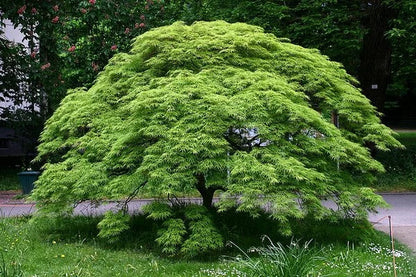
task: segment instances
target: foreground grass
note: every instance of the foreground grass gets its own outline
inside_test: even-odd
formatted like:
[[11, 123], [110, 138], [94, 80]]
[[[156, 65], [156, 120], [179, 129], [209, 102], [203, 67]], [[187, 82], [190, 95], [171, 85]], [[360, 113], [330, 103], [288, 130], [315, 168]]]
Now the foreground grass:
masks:
[[113, 247], [108, 247], [104, 244], [89, 236], [89, 225], [95, 221], [85, 218], [84, 230], [79, 230], [77, 235], [73, 227], [80, 228], [79, 222], [68, 229], [69, 233], [59, 234], [59, 227], [50, 233], [44, 233], [47, 226], [38, 226], [30, 224], [26, 218], [14, 218], [12, 219], [0, 219], [0, 229], [3, 234], [0, 238], [1, 251], [10, 270], [14, 267], [19, 267], [25, 276], [165, 276], [190, 276], [204, 266], [204, 263], [182, 261], [178, 262], [155, 255], [144, 249], [139, 245], [135, 245], [129, 248], [117, 249]]
[[[225, 249], [220, 253], [215, 253], [189, 261], [176, 257], [164, 257], [153, 241], [152, 224], [142, 217], [138, 216], [132, 220], [132, 229], [116, 244], [111, 244], [96, 238], [96, 218], [79, 217], [53, 220], [49, 219], [41, 220], [34, 224], [27, 218], [0, 218], [0, 264], [3, 257], [6, 270], [20, 272], [25, 276], [253, 276], [241, 260], [234, 258], [239, 255], [244, 258], [243, 252], [251, 246], [261, 244], [259, 234], [260, 230], [274, 234], [273, 226], [266, 227], [271, 223], [264, 219], [248, 220], [246, 226], [242, 225], [242, 230], [233, 230], [228, 236], [241, 247], [241, 251], [234, 246]], [[392, 260], [387, 236], [370, 230], [362, 230], [363, 225], [352, 226], [349, 222], [338, 225], [319, 224], [311, 229], [312, 223], [307, 221], [304, 225], [297, 221], [298, 230], [297, 237], [317, 237], [309, 246], [316, 256], [309, 276], [392, 276]], [[416, 276], [415, 260], [399, 247], [396, 257], [399, 276]], [[248, 254], [256, 263], [262, 258], [248, 250]], [[290, 245], [290, 238], [281, 238], [282, 245]], [[18, 275], [2, 275], [0, 268], [0, 276], [20, 276]], [[273, 264], [266, 260], [265, 265]], [[319, 237], [316, 232], [324, 233]], [[231, 225], [225, 228], [231, 230]], [[336, 242], [334, 238], [341, 238]], [[253, 223], [258, 225], [253, 227]]]
[[[264, 256], [248, 260], [241, 257], [234, 259], [234, 263], [225, 263], [216, 268], [207, 269], [203, 269], [198, 276], [220, 276], [249, 277], [254, 276], [259, 277], [280, 276], [284, 277], [303, 276], [337, 276], [341, 277], [362, 276], [393, 276], [393, 270], [392, 257], [390, 249], [374, 243], [364, 244], [357, 246], [352, 245], [340, 246], [328, 246], [324, 248], [318, 248], [317, 246], [310, 248], [310, 252], [314, 252], [316, 254], [307, 254], [303, 257], [293, 256], [293, 251], [286, 250], [286, 257], [269, 253], [267, 257], [272, 256], [276, 256], [283, 259], [283, 270], [281, 265], [277, 265], [282, 260], [276, 260], [264, 259]], [[414, 264], [414, 257], [410, 257], [408, 253], [399, 250], [395, 252], [397, 276], [409, 277], [416, 276], [416, 272]], [[302, 271], [304, 263], [310, 268], [309, 273], [305, 275], [295, 275], [294, 272]], [[314, 255], [312, 265], [310, 260], [306, 260]], [[301, 265], [297, 263], [300, 259], [303, 263]], [[297, 259], [290, 261], [291, 256]]]

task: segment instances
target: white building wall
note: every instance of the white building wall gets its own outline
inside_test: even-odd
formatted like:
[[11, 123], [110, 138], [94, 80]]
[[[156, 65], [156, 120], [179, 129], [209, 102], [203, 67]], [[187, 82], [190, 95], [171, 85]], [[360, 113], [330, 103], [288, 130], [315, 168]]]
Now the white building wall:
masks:
[[[24, 39], [24, 35], [20, 32], [21, 26], [21, 25], [16, 28], [15, 28], [13, 24], [10, 20], [6, 19], [4, 19], [2, 24], [0, 24], [0, 29], [4, 32], [3, 37], [12, 42], [18, 44], [22, 44], [27, 50], [28, 55], [30, 54], [30, 50], [28, 45], [28, 41]], [[12, 101], [7, 101], [7, 98], [5, 102], [0, 100], [0, 107], [2, 108], [9, 107], [13, 105]], [[20, 106], [15, 109], [27, 107], [29, 103], [24, 103]], [[1, 59], [0, 61], [0, 67], [1, 65]]]
[[9, 41], [22, 44], [28, 49], [28, 43], [25, 39], [24, 41], [24, 35], [20, 32], [21, 26], [15, 29], [11, 21], [7, 19], [6, 18], [3, 22], [5, 25], [5, 27], [1, 27], [4, 33], [4, 35]]

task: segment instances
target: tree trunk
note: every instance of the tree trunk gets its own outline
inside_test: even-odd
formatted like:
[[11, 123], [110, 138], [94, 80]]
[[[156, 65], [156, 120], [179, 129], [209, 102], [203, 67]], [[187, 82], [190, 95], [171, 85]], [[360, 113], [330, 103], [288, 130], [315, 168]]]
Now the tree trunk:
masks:
[[390, 42], [386, 37], [386, 33], [389, 29], [389, 21], [395, 17], [395, 10], [387, 5], [381, 0], [373, 0], [369, 1], [363, 1], [366, 10], [366, 14], [363, 18], [363, 25], [369, 32], [364, 36], [361, 57], [361, 62], [359, 72], [359, 78], [363, 92], [371, 101], [373, 105], [377, 107], [378, 111], [383, 112], [387, 86], [390, 80], [391, 72], [391, 61], [392, 47]]
[[197, 189], [200, 193], [202, 197], [203, 201], [203, 206], [205, 206], [207, 208], [211, 208], [212, 206], [212, 204], [213, 196], [217, 188], [211, 187], [207, 188], [205, 185], [205, 178], [203, 174], [197, 174], [197, 183], [196, 187]]

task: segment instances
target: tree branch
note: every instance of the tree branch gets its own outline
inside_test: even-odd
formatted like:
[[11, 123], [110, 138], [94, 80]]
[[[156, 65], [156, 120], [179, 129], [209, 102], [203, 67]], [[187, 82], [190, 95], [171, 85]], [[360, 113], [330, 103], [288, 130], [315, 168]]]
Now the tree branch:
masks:
[[141, 188], [148, 182], [146, 181], [145, 181], [136, 188], [126, 199], [123, 203], [122, 206], [121, 210], [125, 213], [129, 212], [128, 211], [128, 204], [138, 193], [140, 189]]

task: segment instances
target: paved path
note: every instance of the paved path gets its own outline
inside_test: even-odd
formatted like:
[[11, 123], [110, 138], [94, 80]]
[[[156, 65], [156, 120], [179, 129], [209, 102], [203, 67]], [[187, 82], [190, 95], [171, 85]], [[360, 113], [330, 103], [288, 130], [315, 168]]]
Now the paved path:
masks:
[[[393, 225], [394, 227], [403, 226], [416, 226], [416, 193], [388, 193], [384, 194], [381, 194], [387, 203], [391, 204], [391, 208], [387, 209], [379, 209], [378, 214], [369, 214], [369, 220], [374, 223], [378, 221], [382, 218], [386, 216], [391, 216]], [[375, 226], [388, 226], [388, 218], [375, 224]]]
[[[391, 216], [394, 237], [407, 245], [416, 253], [416, 193], [393, 193], [389, 194], [382, 194], [383, 198], [391, 205], [391, 209], [379, 209], [378, 213], [369, 215], [369, 219], [376, 229], [389, 233], [389, 223], [388, 216]], [[34, 203], [27, 203], [21, 200], [12, 200], [13, 193], [9, 195], [0, 194], [0, 217], [27, 215], [33, 213], [36, 209]], [[75, 213], [81, 215], [96, 215], [101, 214], [107, 210], [112, 209], [117, 209], [117, 203], [110, 203], [96, 207], [86, 203], [82, 203], [75, 208]], [[142, 206], [153, 200], [133, 200], [129, 205], [129, 211], [133, 213], [139, 211]], [[196, 198], [191, 198], [187, 201], [197, 202], [202, 200]]]
[[[17, 199], [17, 200], [12, 198], [16, 195], [16, 193], [4, 194], [0, 193], [0, 217], [22, 216], [26, 215], [30, 215], [36, 211], [35, 203]], [[118, 210], [119, 208], [117, 202], [110, 202], [99, 206], [95, 206], [88, 202], [85, 202], [78, 205], [74, 210], [74, 214], [79, 215], [92, 216], [104, 214], [103, 213], [108, 210]], [[140, 211], [142, 206], [143, 206], [154, 200], [152, 199], [141, 199], [139, 200], [132, 200], [128, 205], [128, 209], [130, 213], [136, 213]], [[182, 200], [194, 203], [202, 203], [202, 199], [198, 198], [180, 198]]]
[[373, 224], [375, 228], [388, 234], [389, 234], [389, 223], [388, 216], [391, 216], [391, 220], [393, 229], [393, 236], [401, 242], [407, 245], [416, 253], [416, 193], [392, 193], [390, 194], [382, 194], [383, 198], [391, 205], [391, 209], [380, 209], [378, 214], [370, 214], [369, 219]]

